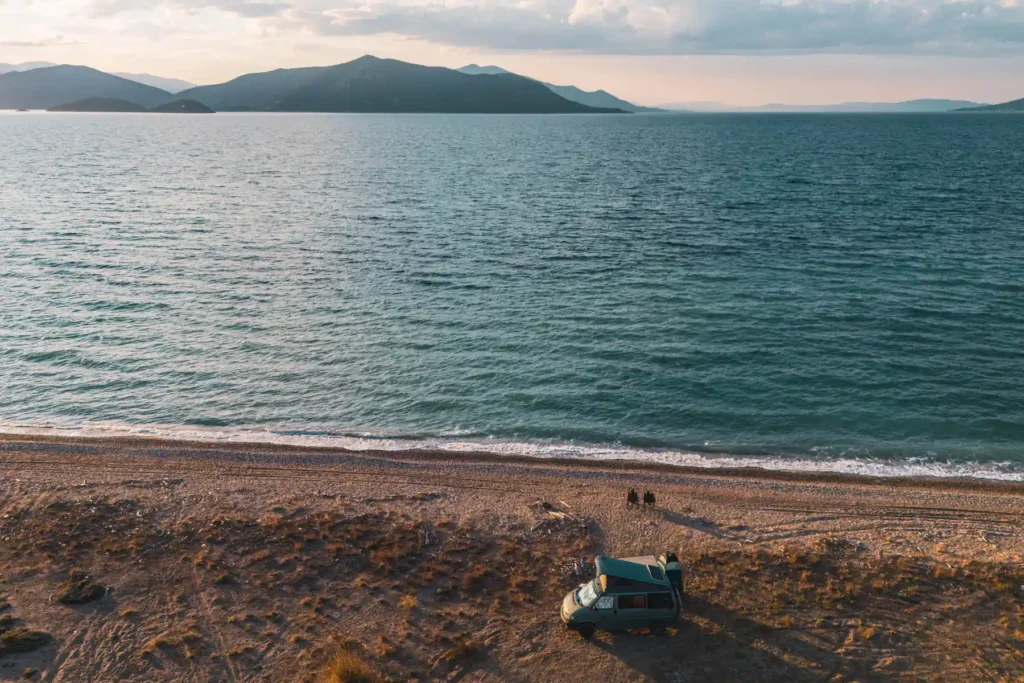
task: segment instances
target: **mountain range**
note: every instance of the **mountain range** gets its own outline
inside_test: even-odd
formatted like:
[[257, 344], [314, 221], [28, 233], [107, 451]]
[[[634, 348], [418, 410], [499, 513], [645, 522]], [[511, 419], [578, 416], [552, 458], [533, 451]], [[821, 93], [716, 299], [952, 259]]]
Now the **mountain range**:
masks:
[[[553, 92], [564, 98], [587, 106], [603, 108], [613, 108], [632, 113], [653, 112], [664, 112], [660, 109], [640, 106], [619, 98], [603, 90], [591, 91], [585, 91], [573, 85], [563, 86], [555, 85], [541, 81], [537, 81]], [[474, 64], [470, 64], [457, 69], [461, 72], [470, 75], [500, 75], [513, 73], [495, 65], [481, 66]]]
[[511, 74], [472, 76], [447, 68], [421, 66], [393, 60], [367, 56], [336, 66], [276, 70], [264, 73], [248, 74], [219, 85], [193, 87], [173, 95], [166, 91], [87, 67], [63, 65], [0, 74], [0, 109], [52, 109], [89, 100], [88, 106], [127, 106], [123, 104], [110, 105], [110, 100], [122, 100], [129, 106], [149, 110], [178, 98], [192, 100], [219, 111], [452, 113], [624, 113], [615, 108], [595, 108], [565, 99], [536, 81]]
[[536, 81], [511, 74], [472, 76], [447, 68], [416, 65], [394, 60], [365, 56], [350, 62], [333, 66], [275, 70], [270, 72], [246, 75], [220, 85], [197, 87], [178, 93], [182, 97], [196, 100], [216, 110], [282, 111], [303, 112], [408, 112], [461, 113], [622, 113], [619, 109], [591, 107], [560, 97]]
[[[116, 76], [161, 89], [173, 94], [196, 86], [196, 85], [180, 79], [162, 77], [144, 73], [140, 74], [136, 73], [111, 72]], [[0, 74], [16, 71], [26, 71], [39, 68], [53, 67], [59, 65], [51, 62], [28, 62], [19, 64], [12, 64], [0, 63]]]
[[[561, 86], [539, 81], [553, 92], [568, 100], [591, 107], [617, 109], [628, 112], [659, 112], [664, 110], [640, 106], [621, 99], [603, 90], [585, 91], [574, 86]], [[143, 73], [111, 72], [111, 74], [128, 80], [158, 88], [172, 94], [178, 93], [198, 87], [194, 84], [180, 79], [169, 78]], [[469, 75], [500, 75], [513, 73], [496, 66], [481, 67], [473, 63], [456, 70]], [[50, 62], [28, 62], [19, 64], [10, 64], [0, 63], [0, 74], [16, 71], [21, 71], [58, 66]]]
[[167, 103], [175, 97], [163, 90], [89, 68], [80, 66], [61, 65], [57, 66], [37, 68], [25, 71], [13, 71], [0, 75], [0, 109], [49, 109], [69, 103], [91, 98], [100, 98], [125, 100], [148, 109]]
[[774, 113], [936, 113], [949, 112], [967, 107], [978, 107], [979, 103], [960, 100], [932, 99], [918, 99], [900, 102], [851, 102], [822, 105], [803, 105], [769, 104], [753, 106], [736, 106], [713, 102], [688, 102], [662, 105], [666, 109], [676, 111], [684, 110], [692, 112], [711, 113], [727, 112]]

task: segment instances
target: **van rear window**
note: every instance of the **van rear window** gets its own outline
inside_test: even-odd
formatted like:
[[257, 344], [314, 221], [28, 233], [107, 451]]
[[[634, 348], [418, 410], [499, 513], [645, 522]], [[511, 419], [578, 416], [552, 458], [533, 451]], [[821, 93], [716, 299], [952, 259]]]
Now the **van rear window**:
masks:
[[647, 604], [647, 595], [624, 595], [619, 597], [619, 609], [645, 609]]
[[669, 609], [673, 607], [672, 597], [670, 593], [651, 593], [647, 595], [648, 600], [648, 604], [651, 609]]

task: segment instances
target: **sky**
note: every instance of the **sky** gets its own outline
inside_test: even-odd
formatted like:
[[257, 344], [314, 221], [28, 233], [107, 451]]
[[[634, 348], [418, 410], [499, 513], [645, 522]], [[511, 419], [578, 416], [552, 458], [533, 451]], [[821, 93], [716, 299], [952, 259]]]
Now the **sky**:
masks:
[[221, 82], [245, 73], [276, 68], [340, 63], [367, 54], [432, 65], [456, 67], [469, 63], [492, 64], [545, 81], [607, 91], [645, 105], [713, 100], [741, 106], [766, 103], [817, 104], [851, 101], [892, 101], [927, 97], [999, 102], [1024, 97], [1024, 0], [0, 0], [0, 62], [44, 61], [87, 65], [107, 71], [144, 72], [204, 84]]

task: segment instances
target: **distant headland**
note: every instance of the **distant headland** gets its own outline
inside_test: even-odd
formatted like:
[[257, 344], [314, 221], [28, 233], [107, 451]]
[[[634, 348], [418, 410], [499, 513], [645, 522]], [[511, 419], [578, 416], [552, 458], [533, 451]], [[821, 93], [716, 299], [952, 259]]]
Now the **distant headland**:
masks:
[[958, 112], [977, 113], [1024, 113], [1024, 98], [999, 104], [965, 108], [957, 110]]
[[176, 100], [156, 107], [148, 108], [127, 100], [112, 98], [88, 98], [78, 101], [50, 108], [50, 112], [110, 112], [133, 113], [172, 113], [205, 114], [215, 113], [214, 110], [194, 100], [184, 99]]

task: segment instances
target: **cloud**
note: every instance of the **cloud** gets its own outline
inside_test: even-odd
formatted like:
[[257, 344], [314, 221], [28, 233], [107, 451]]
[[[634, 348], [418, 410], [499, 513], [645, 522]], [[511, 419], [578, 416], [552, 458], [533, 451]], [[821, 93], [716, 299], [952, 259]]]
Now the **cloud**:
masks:
[[[162, 9], [191, 13], [212, 9], [274, 29], [278, 34], [293, 31], [328, 36], [361, 36], [392, 35], [469, 48], [508, 50], [539, 50], [626, 54], [768, 54], [835, 53], [980, 55], [1024, 54], [1024, 0], [163, 0]], [[93, 17], [109, 17], [125, 11], [141, 12], [153, 7], [149, 0], [89, 0]]]
[[136, 0], [93, 0], [88, 7], [88, 14], [93, 17], [108, 17], [113, 16], [122, 12], [131, 11], [138, 8], [138, 4]]
[[[215, 5], [217, 9], [245, 18], [261, 18], [278, 16], [293, 6], [289, 3], [270, 0], [220, 0]], [[207, 2], [190, 0], [186, 0], [179, 3], [185, 6], [200, 7], [206, 6]]]
[[[166, 6], [192, 12], [208, 8], [212, 8], [244, 18], [262, 18], [278, 16], [290, 8], [291, 4], [274, 0], [168, 0]], [[91, 0], [89, 7], [89, 14], [94, 17], [111, 17], [124, 12], [143, 11], [148, 8], [148, 4], [140, 0]]]
[[62, 35], [58, 35], [51, 38], [27, 41], [21, 40], [17, 41], [9, 40], [0, 40], [0, 47], [13, 48], [39, 48], [59, 46], [63, 46], [79, 44], [79, 41], [67, 40]]
[[640, 54], [717, 54], [831, 52], [895, 53], [930, 52], [965, 54], [1009, 49], [1024, 50], [1024, 5], [1021, 0], [576, 0], [570, 4], [555, 2], [523, 3], [486, 0], [450, 2], [391, 0], [355, 0], [348, 8], [328, 10], [312, 24], [319, 32], [335, 35], [367, 35], [391, 33], [461, 46], [507, 49], [541, 49]]

